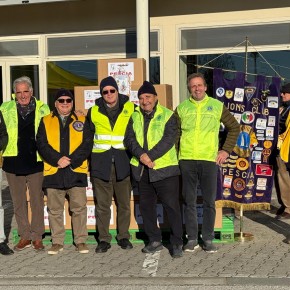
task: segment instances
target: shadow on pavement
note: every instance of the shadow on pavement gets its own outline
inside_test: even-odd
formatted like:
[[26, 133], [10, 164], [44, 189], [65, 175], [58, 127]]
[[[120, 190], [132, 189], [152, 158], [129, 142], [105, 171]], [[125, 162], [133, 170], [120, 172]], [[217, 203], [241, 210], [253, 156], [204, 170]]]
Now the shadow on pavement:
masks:
[[246, 211], [244, 214], [245, 217], [255, 222], [263, 225], [276, 232], [285, 236], [286, 237], [284, 238], [289, 237], [290, 233], [290, 223], [289, 225], [290, 220], [282, 220], [284, 219], [279, 220], [268, 214], [271, 212], [276, 212], [277, 208], [272, 206], [270, 211], [269, 212], [263, 211]]
[[12, 201], [8, 185], [7, 187], [3, 188], [2, 191], [2, 200], [4, 211], [4, 230], [6, 237], [6, 242], [8, 242], [9, 236], [11, 234], [12, 226], [12, 222], [14, 214], [13, 202]]

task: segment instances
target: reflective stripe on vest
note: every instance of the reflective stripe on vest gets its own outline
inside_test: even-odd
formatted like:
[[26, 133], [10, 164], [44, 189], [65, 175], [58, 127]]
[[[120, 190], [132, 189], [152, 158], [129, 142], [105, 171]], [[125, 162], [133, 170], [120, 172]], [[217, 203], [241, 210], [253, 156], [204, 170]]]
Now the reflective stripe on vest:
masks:
[[122, 112], [119, 115], [113, 129], [112, 128], [108, 117], [105, 115], [99, 112], [99, 107], [96, 105], [92, 107], [91, 112], [91, 119], [95, 127], [94, 143], [93, 147], [92, 152], [96, 153], [100, 153], [110, 149], [112, 147], [116, 149], [124, 150], [125, 148], [123, 144], [124, 136], [128, 122], [129, 122], [130, 117], [134, 111], [134, 104], [128, 101], [124, 104]]

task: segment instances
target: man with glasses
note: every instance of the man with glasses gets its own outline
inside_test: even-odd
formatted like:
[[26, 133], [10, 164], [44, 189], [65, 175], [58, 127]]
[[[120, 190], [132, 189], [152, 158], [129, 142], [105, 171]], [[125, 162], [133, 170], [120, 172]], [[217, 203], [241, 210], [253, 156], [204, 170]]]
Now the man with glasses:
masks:
[[108, 251], [111, 247], [111, 241], [112, 237], [109, 231], [111, 212], [112, 199], [114, 195], [117, 206], [117, 224], [118, 232], [117, 237], [118, 245], [123, 249], [131, 249], [133, 246], [129, 240], [130, 236], [129, 232], [130, 220], [130, 198], [131, 190], [129, 156], [123, 144], [124, 135], [129, 119], [135, 108], [134, 104], [130, 102], [128, 97], [119, 93], [117, 84], [114, 78], [110, 76], [101, 80], [100, 87], [100, 91], [102, 98], [96, 99], [96, 105], [89, 109], [88, 114], [92, 132], [94, 132], [94, 143], [91, 156], [90, 171], [96, 200], [97, 228], [99, 235], [99, 243], [96, 249], [96, 253], [103, 253]]
[[[5, 171], [13, 203], [15, 216], [18, 227], [18, 233], [21, 239], [14, 248], [15, 251], [20, 251], [32, 246], [37, 251], [43, 250], [42, 236], [44, 233], [44, 204], [42, 187], [43, 177], [43, 163], [37, 152], [36, 141], [35, 137], [41, 118], [50, 112], [49, 107], [41, 101], [33, 97], [33, 92], [32, 83], [29, 77], [24, 76], [17, 79], [13, 82], [13, 88], [15, 96], [13, 100], [3, 103], [0, 108], [2, 112], [8, 133], [8, 143], [3, 153], [4, 160], [3, 163], [3, 171]], [[31, 224], [28, 219], [27, 198], [27, 189], [28, 187], [30, 205], [32, 214]]]
[[77, 116], [74, 112], [74, 98], [71, 92], [65, 89], [61, 89], [56, 93], [55, 100], [55, 109], [47, 116], [43, 118], [40, 124], [37, 136], [37, 144], [39, 152], [44, 161], [44, 179], [43, 186], [46, 190], [47, 196], [47, 203], [49, 223], [51, 231], [52, 241], [52, 245], [48, 252], [49, 255], [54, 255], [63, 250], [65, 234], [63, 210], [66, 196], [68, 194], [69, 208], [72, 213], [72, 226], [74, 234], [74, 240], [78, 253], [85, 254], [89, 252], [86, 242], [88, 236], [86, 223], [87, 221], [87, 205], [86, 189], [87, 183], [88, 163], [87, 159], [91, 151], [92, 145], [92, 135], [89, 125], [84, 116]]

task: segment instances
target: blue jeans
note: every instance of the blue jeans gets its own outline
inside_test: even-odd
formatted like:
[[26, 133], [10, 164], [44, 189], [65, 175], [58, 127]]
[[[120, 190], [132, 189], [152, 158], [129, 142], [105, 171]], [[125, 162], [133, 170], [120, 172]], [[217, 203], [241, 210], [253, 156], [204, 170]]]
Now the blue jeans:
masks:
[[198, 234], [197, 203], [197, 186], [200, 185], [203, 201], [203, 213], [202, 236], [202, 241], [210, 241], [214, 239], [214, 228], [216, 211], [215, 208], [215, 203], [217, 187], [217, 166], [215, 162], [212, 162], [200, 160], [180, 160], [179, 164], [180, 166], [182, 178], [182, 191], [185, 207], [185, 226], [187, 234], [189, 240], [198, 240]]

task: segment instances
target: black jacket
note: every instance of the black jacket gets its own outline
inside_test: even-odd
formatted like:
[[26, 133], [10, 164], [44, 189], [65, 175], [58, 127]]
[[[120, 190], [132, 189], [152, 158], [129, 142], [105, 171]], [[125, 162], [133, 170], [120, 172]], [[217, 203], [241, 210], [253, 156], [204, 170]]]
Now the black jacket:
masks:
[[[113, 148], [101, 153], [92, 153], [90, 163], [90, 173], [91, 177], [95, 177], [106, 181], [110, 180], [111, 169], [112, 163], [113, 161], [115, 165], [116, 175], [117, 180], [122, 180], [130, 175], [130, 157], [127, 150], [120, 150]], [[118, 112], [114, 117], [110, 117], [107, 112], [103, 98], [96, 99], [96, 104], [99, 108], [99, 112], [103, 114], [108, 117], [112, 128], [116, 122], [119, 115], [122, 111], [125, 103], [129, 101], [129, 99], [126, 95], [119, 94], [119, 105]], [[90, 125], [91, 131], [95, 134], [95, 126], [91, 119], [91, 110], [90, 108], [87, 115]]]
[[[132, 155], [137, 157], [138, 160], [143, 153], [147, 153], [151, 160], [153, 161], [159, 158], [169, 151], [177, 142], [179, 137], [178, 125], [176, 117], [174, 113], [167, 122], [165, 126], [163, 137], [160, 140], [151, 150], [148, 150], [147, 139], [147, 133], [150, 122], [154, 116], [156, 109], [156, 105], [154, 109], [149, 115], [141, 111], [143, 113], [144, 121], [144, 144], [142, 148], [138, 142], [133, 128], [133, 121], [132, 117], [131, 117], [127, 127], [124, 142], [125, 147], [130, 151]], [[138, 167], [134, 166], [131, 167], [133, 176], [136, 181], [140, 181], [141, 179], [143, 170], [149, 170], [149, 176], [150, 182], [154, 182], [162, 180], [169, 177], [175, 176], [180, 174], [179, 166], [178, 165], [161, 168], [157, 170], [149, 168], [139, 162]]]
[[33, 111], [27, 115], [24, 120], [18, 112], [18, 140], [17, 144], [18, 148], [18, 155], [11, 157], [5, 156], [3, 163], [3, 170], [9, 173], [20, 175], [25, 175], [37, 173], [43, 171], [43, 162], [37, 161], [37, 149], [35, 137], [35, 126], [34, 122], [35, 118], [35, 111]]
[[[55, 167], [57, 167], [57, 162], [61, 157], [66, 156], [71, 159], [71, 165], [65, 168], [60, 168], [55, 174], [46, 176], [44, 177], [43, 188], [51, 188], [66, 189], [74, 187], [83, 187], [87, 186], [87, 174], [74, 172], [72, 169], [79, 167], [85, 159], [87, 159], [91, 151], [93, 142], [93, 137], [87, 120], [85, 121], [83, 131], [83, 140], [80, 146], [73, 152], [69, 155], [69, 150], [70, 146], [69, 141], [70, 140], [69, 133], [69, 124], [74, 121], [71, 114], [68, 118], [64, 127], [63, 126], [59, 115], [55, 111], [55, 118], [58, 118], [60, 123], [60, 134], [61, 138], [60, 143], [60, 152], [54, 150], [48, 142], [47, 133], [42, 119], [38, 129], [37, 138], [37, 145], [39, 153], [45, 161]], [[76, 119], [78, 117], [74, 115]]]
[[4, 150], [8, 143], [8, 135], [7, 130], [2, 114], [1, 110], [0, 112], [0, 151]]

